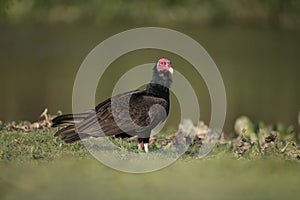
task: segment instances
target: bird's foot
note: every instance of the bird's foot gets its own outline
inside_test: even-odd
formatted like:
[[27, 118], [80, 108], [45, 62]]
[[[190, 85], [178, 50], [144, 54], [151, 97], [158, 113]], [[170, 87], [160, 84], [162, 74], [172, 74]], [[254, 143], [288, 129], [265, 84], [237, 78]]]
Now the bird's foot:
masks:
[[144, 143], [144, 149], [147, 154], [149, 151], [149, 143]]
[[143, 148], [143, 143], [138, 143], [138, 149], [140, 152]]
[[138, 143], [138, 150], [141, 151], [143, 150], [143, 146], [144, 146], [144, 150], [147, 154], [149, 151], [149, 143], [143, 143], [145, 144], [141, 143]]

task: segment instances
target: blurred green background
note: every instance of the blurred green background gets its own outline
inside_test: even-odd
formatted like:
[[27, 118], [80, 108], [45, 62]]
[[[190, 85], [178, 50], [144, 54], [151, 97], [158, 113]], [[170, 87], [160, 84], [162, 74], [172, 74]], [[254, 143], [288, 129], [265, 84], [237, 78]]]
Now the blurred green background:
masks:
[[[1, 93], [0, 102], [0, 119], [4, 121], [17, 120], [36, 120], [44, 108], [49, 107], [51, 114], [60, 109], [64, 112], [71, 112], [71, 98], [74, 79], [82, 61], [93, 48], [102, 41], [111, 36], [127, 29], [146, 26], [155, 26], [171, 28], [188, 35], [199, 42], [208, 52], [216, 63], [223, 77], [227, 93], [228, 107], [225, 130], [232, 131], [234, 119], [243, 114], [247, 115], [255, 121], [264, 121], [268, 123], [274, 123], [281, 122], [295, 125], [297, 120], [297, 114], [300, 109], [300, 96], [299, 87], [300, 61], [299, 57], [300, 47], [300, 0], [254, 0], [250, 1], [242, 0], [176, 0], [158, 1], [87, 0], [0, 0], [0, 89]], [[150, 62], [154, 62], [160, 57], [165, 56], [171, 59], [176, 69], [185, 75], [196, 89], [199, 100], [202, 120], [209, 122], [210, 116], [210, 99], [205, 84], [200, 76], [196, 76], [188, 62], [175, 55], [157, 50], [145, 50], [130, 53], [117, 59], [106, 72], [106, 76], [100, 81], [97, 94], [95, 98], [97, 102], [105, 99], [110, 96], [114, 85], [123, 73], [137, 65]], [[176, 128], [179, 121], [178, 105], [176, 98], [172, 96], [173, 103], [170, 117], [167, 126]]]

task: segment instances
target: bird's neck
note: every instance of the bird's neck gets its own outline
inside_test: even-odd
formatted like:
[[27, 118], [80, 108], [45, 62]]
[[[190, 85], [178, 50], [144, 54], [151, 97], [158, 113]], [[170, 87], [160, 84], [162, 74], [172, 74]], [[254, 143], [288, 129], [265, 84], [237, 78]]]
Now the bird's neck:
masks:
[[169, 101], [169, 88], [159, 84], [153, 83], [149, 83], [147, 86], [146, 90], [148, 94], [152, 95], [156, 97], [164, 98], [165, 100]]

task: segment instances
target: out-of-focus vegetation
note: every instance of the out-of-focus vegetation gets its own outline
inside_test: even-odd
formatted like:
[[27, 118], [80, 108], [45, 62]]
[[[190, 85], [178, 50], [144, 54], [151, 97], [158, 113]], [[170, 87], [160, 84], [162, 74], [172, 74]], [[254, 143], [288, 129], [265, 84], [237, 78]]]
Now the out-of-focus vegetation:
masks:
[[299, 18], [300, 14], [300, 2], [297, 0], [250, 0], [187, 0], [169, 0], [165, 1], [155, 0], [144, 1], [134, 0], [129, 1], [121, 0], [27, 0], [0, 0], [0, 5], [1, 21], [12, 23], [37, 22], [38, 23], [54, 23], [59, 22], [72, 23], [76, 22], [103, 23], [122, 23], [132, 21], [136, 23], [145, 23], [150, 22], [159, 24], [174, 23], [190, 23], [203, 24], [207, 25], [212, 24], [235, 24], [273, 27], [288, 28], [299, 28], [300, 22]]
[[300, 198], [299, 190], [300, 178], [300, 172], [298, 164], [286, 162], [280, 159], [268, 159], [252, 161], [242, 160], [243, 161], [232, 160], [228, 158], [222, 158], [218, 159], [197, 160], [189, 161], [180, 160], [168, 167], [159, 171], [152, 173], [135, 175], [123, 173], [108, 168], [95, 160], [91, 160], [61, 159], [47, 165], [43, 164], [37, 165], [30, 163], [25, 163], [21, 165], [14, 165], [10, 163], [0, 163], [0, 196], [2, 200], [21, 199], [27, 200], [68, 199], [76, 200], [87, 199], [121, 199], [125, 200], [142, 199], [152, 200], [159, 199], [166, 199], [179, 200], [184, 199], [241, 200], [255, 199], [274, 200], [280, 200], [284, 199], [297, 200]]

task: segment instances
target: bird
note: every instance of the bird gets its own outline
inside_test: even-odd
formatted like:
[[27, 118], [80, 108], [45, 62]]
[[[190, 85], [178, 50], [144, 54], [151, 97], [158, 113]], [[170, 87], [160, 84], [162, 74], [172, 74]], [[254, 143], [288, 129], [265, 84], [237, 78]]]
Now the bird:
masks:
[[155, 64], [153, 68], [152, 78], [144, 90], [134, 90], [113, 96], [100, 103], [93, 109], [84, 113], [74, 114], [67, 114], [58, 116], [52, 119], [52, 127], [56, 127], [61, 128], [53, 135], [60, 137], [65, 143], [72, 143], [88, 137], [97, 137], [114, 136], [117, 138], [124, 138], [137, 136], [138, 144], [138, 150], [142, 151], [149, 152], [149, 141], [152, 129], [165, 121], [169, 113], [170, 107], [170, 88], [173, 81], [172, 77], [174, 70], [171, 61], [166, 58], [160, 58]]

